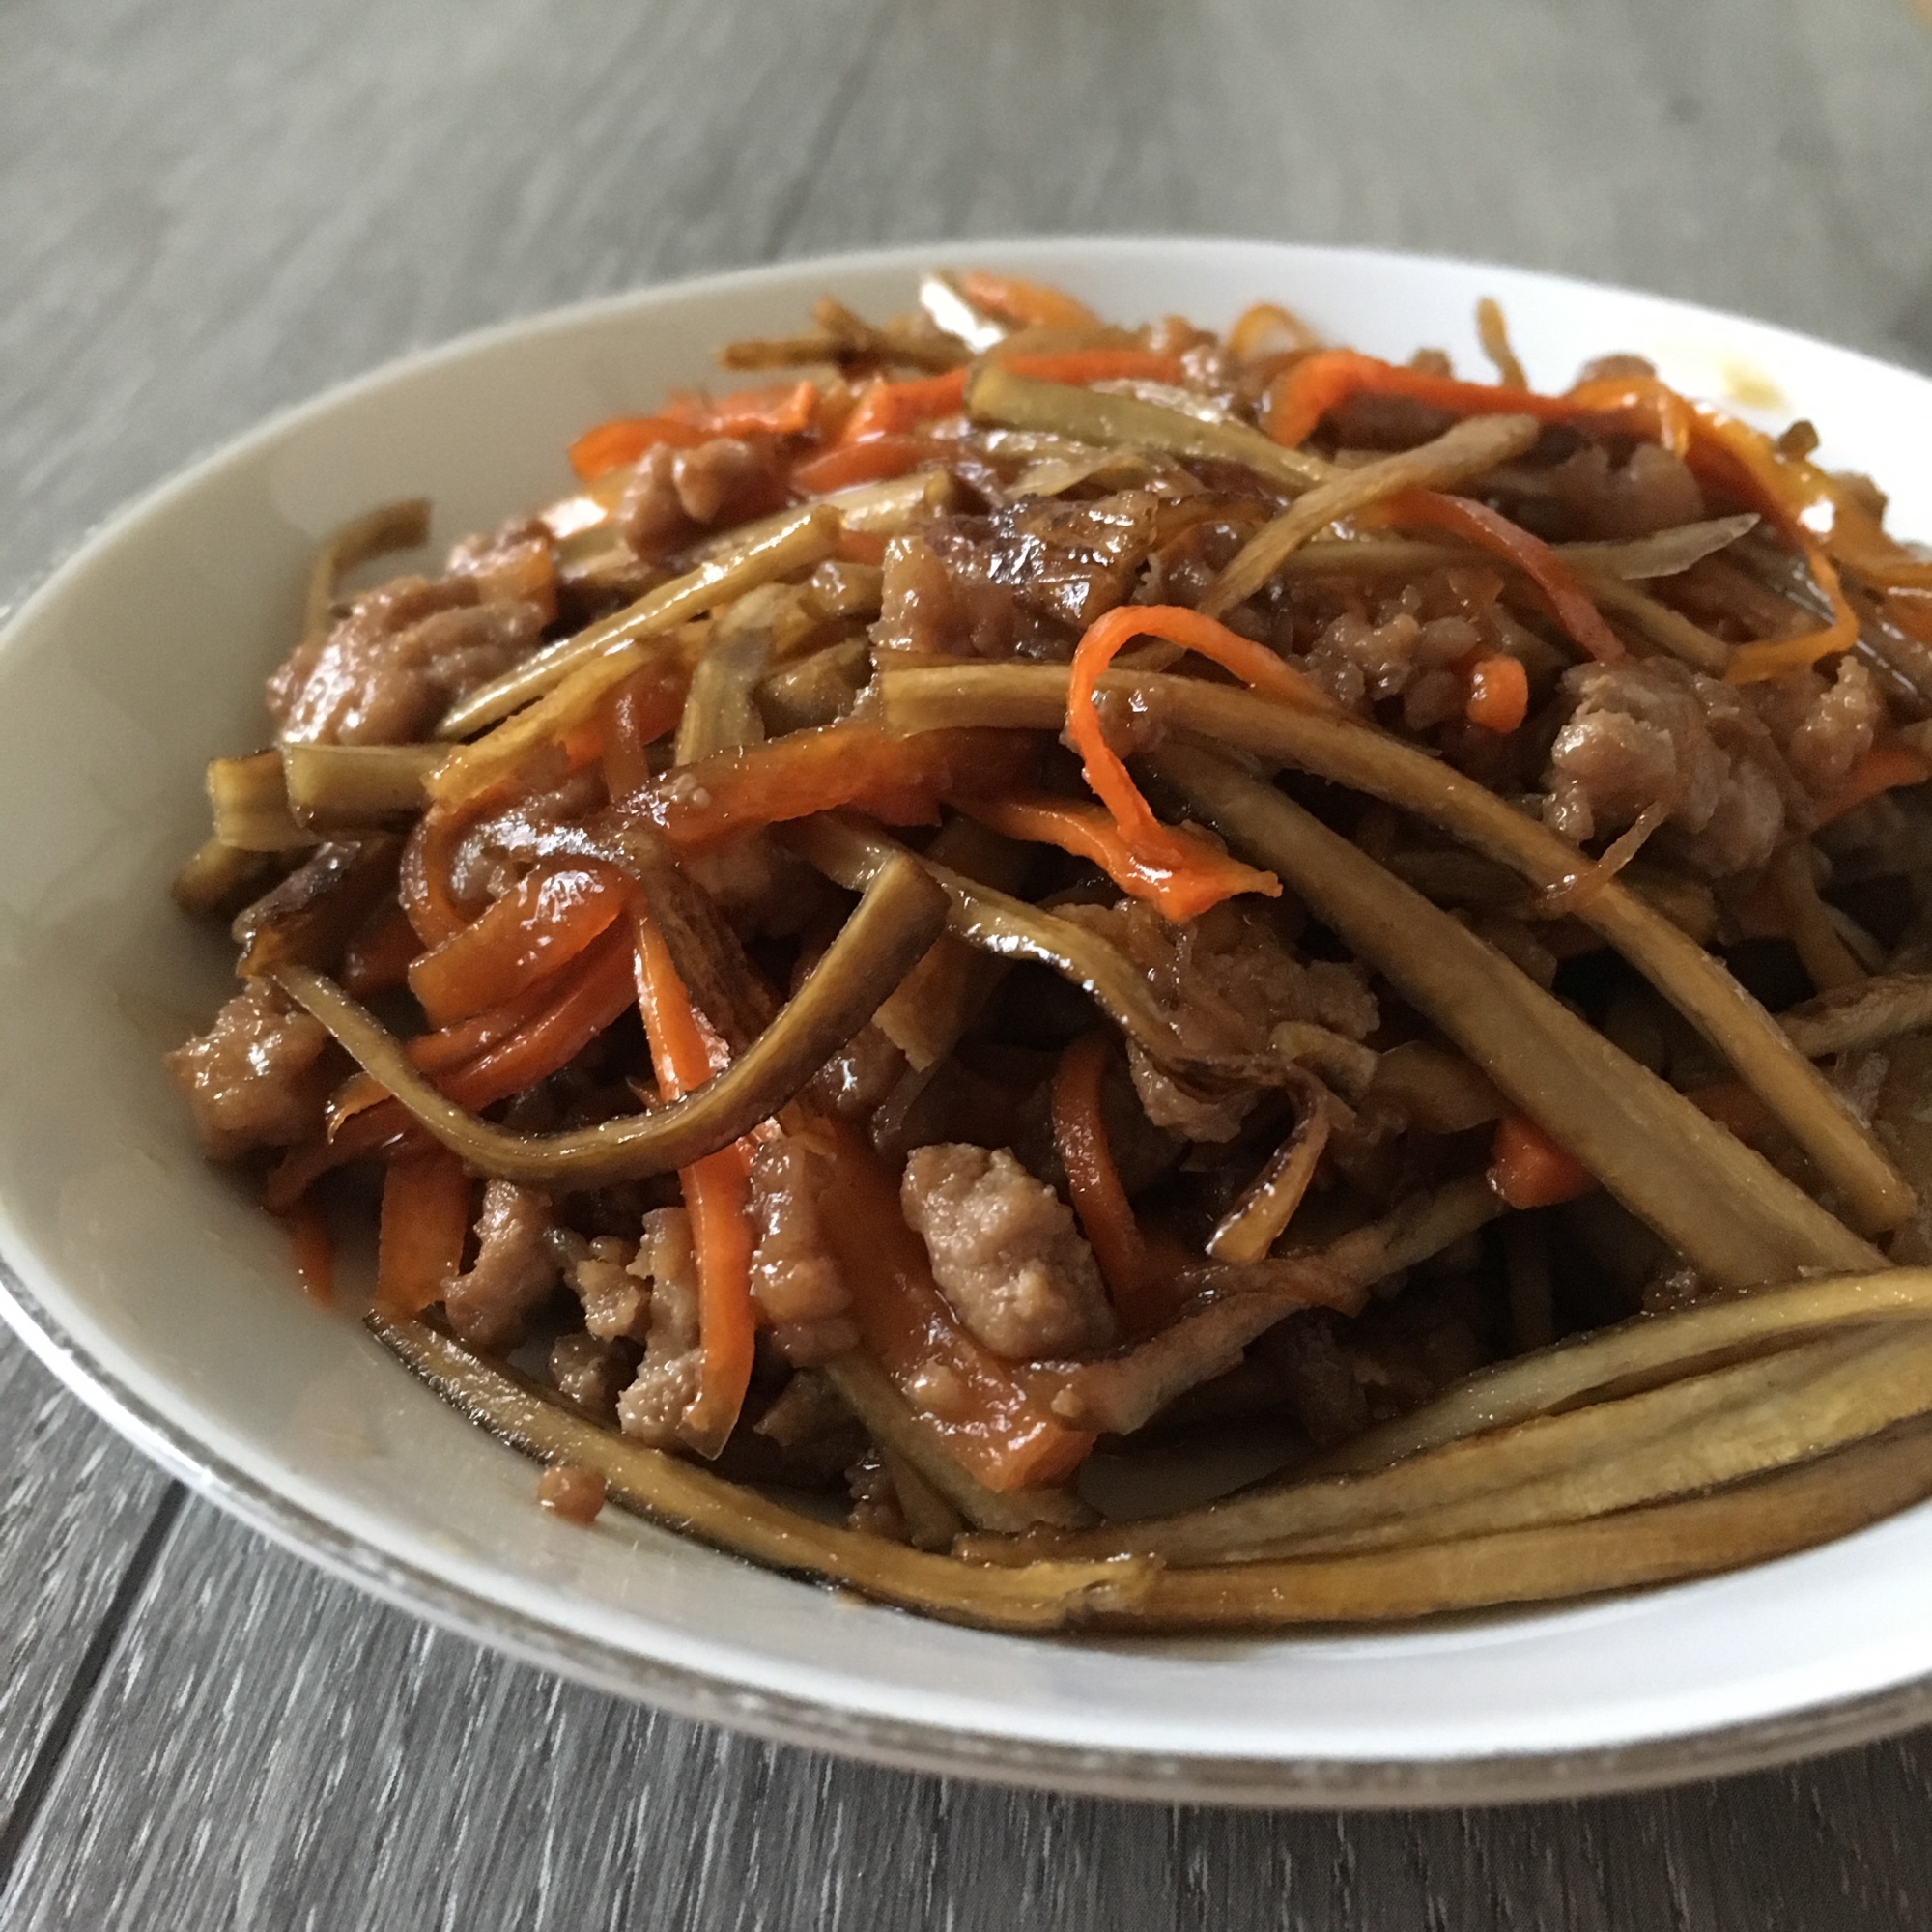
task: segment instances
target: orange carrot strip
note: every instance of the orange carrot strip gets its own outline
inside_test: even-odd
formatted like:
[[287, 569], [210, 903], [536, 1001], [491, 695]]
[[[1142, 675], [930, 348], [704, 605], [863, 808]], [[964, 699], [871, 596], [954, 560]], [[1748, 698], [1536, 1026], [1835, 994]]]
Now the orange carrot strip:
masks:
[[[866, 1350], [911, 1402], [924, 1413], [951, 1454], [987, 1487], [1001, 1492], [1056, 1483], [1070, 1475], [1092, 1448], [1092, 1435], [1067, 1429], [1023, 1385], [1009, 1365], [995, 1357], [962, 1327], [933, 1280], [925, 1246], [902, 1217], [895, 1179], [868, 1146], [841, 1122], [816, 1123], [813, 1134], [830, 1142], [836, 1154], [818, 1198], [820, 1222], [852, 1297], [852, 1313]], [[934, 1369], [951, 1370], [952, 1391], [942, 1415], [920, 1399]]]
[[939, 445], [926, 439], [895, 433], [872, 435], [856, 441], [843, 441], [800, 463], [791, 473], [792, 487], [808, 495], [820, 495], [865, 483], [894, 479], [940, 454]]
[[1524, 1115], [1507, 1114], [1497, 1122], [1489, 1176], [1492, 1185], [1512, 1208], [1522, 1209], [1553, 1205], [1589, 1192], [1601, 1185], [1594, 1175]]
[[1023, 327], [1040, 326], [1080, 327], [1096, 326], [1100, 319], [1086, 305], [1060, 289], [1016, 277], [1000, 275], [974, 269], [959, 277], [960, 292], [973, 306], [1009, 323]]
[[1503, 736], [1519, 728], [1528, 713], [1529, 689], [1526, 671], [1519, 661], [1503, 652], [1479, 655], [1467, 670], [1468, 694], [1463, 712], [1469, 723]]
[[1932, 778], [1932, 761], [1905, 742], [1896, 739], [1875, 743], [1855, 766], [1838, 791], [1820, 807], [1819, 824], [1828, 824], [1886, 790], [1923, 782]]
[[1401, 525], [1424, 524], [1455, 533], [1501, 557], [1527, 576], [1548, 601], [1565, 631], [1585, 654], [1601, 662], [1614, 662], [1626, 655], [1624, 647], [1569, 569], [1545, 543], [1502, 515], [1472, 499], [1424, 489], [1404, 492], [1376, 506], [1374, 521]]
[[1301, 708], [1332, 711], [1330, 700], [1278, 656], [1192, 609], [1166, 606], [1120, 606], [1090, 625], [1074, 654], [1068, 691], [1067, 734], [1082, 761], [1087, 782], [1117, 822], [1128, 849], [1142, 866], [1176, 876], [1175, 892], [1186, 892], [1192, 880], [1197, 912], [1243, 890], [1278, 896], [1280, 887], [1273, 875], [1236, 865], [1200, 833], [1161, 824], [1137, 789], [1123, 762], [1107, 744], [1096, 702], [1098, 679], [1118, 653], [1138, 638], [1153, 636], [1208, 657], [1262, 693]]
[[[680, 1178], [692, 1225], [699, 1286], [699, 1335], [701, 1353], [698, 1386], [681, 1420], [681, 1433], [699, 1452], [716, 1457], [736, 1424], [753, 1368], [755, 1322], [750, 1277], [752, 1250], [749, 1168], [745, 1144], [739, 1141], [682, 1169]], [[664, 939], [647, 914], [639, 914], [637, 930], [636, 976], [639, 1000], [662, 1097], [671, 1101], [709, 1080], [715, 1071], [709, 1046]]]
[[840, 432], [839, 440], [844, 443], [911, 432], [922, 424], [961, 412], [968, 371], [963, 369], [930, 377], [899, 381], [880, 379], [868, 384]]
[[558, 1071], [611, 1026], [629, 1006], [633, 995], [628, 935], [607, 929], [560, 976], [548, 1005], [513, 1035], [438, 1079], [439, 1088], [456, 1104], [475, 1111], [521, 1093]]
[[681, 714], [687, 685], [681, 676], [668, 676], [663, 666], [647, 664], [617, 684], [601, 698], [596, 719], [596, 730], [608, 796], [616, 799], [643, 786], [652, 777], [646, 753], [648, 748], [675, 726]]
[[1103, 1275], [1126, 1339], [1136, 1342], [1160, 1329], [1178, 1310], [1173, 1282], [1189, 1258], [1178, 1243], [1157, 1236], [1152, 1242], [1143, 1236], [1114, 1161], [1102, 1111], [1102, 1082], [1115, 1044], [1105, 1033], [1094, 1033], [1072, 1042], [1063, 1054], [1055, 1072], [1051, 1095], [1052, 1129], [1075, 1211]]
[[471, 915], [456, 900], [450, 881], [456, 847], [473, 824], [508, 801], [508, 786], [491, 784], [454, 805], [433, 804], [417, 821], [405, 845], [398, 877], [398, 899], [423, 947], [437, 946], [469, 924]]
[[430, 1151], [394, 1160], [385, 1167], [380, 1217], [375, 1307], [395, 1319], [412, 1319], [441, 1298], [447, 1284], [460, 1268], [469, 1222], [470, 1183], [461, 1159], [438, 1146]]
[[1094, 862], [1125, 893], [1154, 904], [1165, 919], [1180, 923], [1227, 897], [1248, 891], [1264, 890], [1254, 883], [1261, 875], [1205, 841], [1184, 870], [1140, 859], [1112, 816], [1099, 805], [1043, 795], [1021, 797], [951, 801], [961, 810], [1009, 838], [1050, 845]]
[[1136, 348], [1116, 347], [1056, 353], [995, 353], [995, 359], [1013, 373], [1037, 380], [1082, 387], [1101, 381], [1145, 380], [1177, 384], [1184, 380], [1185, 368], [1177, 356]]
[[338, 979], [346, 990], [360, 1000], [406, 985], [409, 966], [422, 953], [422, 946], [400, 904], [392, 900], [378, 910], [350, 943], [345, 952]]
[[568, 459], [577, 476], [586, 484], [633, 464], [653, 447], [663, 443], [674, 448], [690, 448], [705, 440], [703, 430], [667, 416], [616, 418], [600, 424], [581, 435], [569, 447]]
[[930, 823], [941, 798], [1009, 790], [1027, 775], [1036, 753], [1024, 735], [988, 729], [943, 730], [895, 737], [873, 723], [858, 722], [792, 732], [762, 745], [715, 755], [687, 766], [639, 796], [637, 804], [672, 842], [687, 850], [707, 847], [734, 834], [829, 810], [856, 807], [890, 824]]
[[295, 1269], [302, 1289], [313, 1302], [326, 1307], [332, 1302], [335, 1251], [333, 1238], [323, 1213], [303, 1198], [282, 1211], [291, 1240]]
[[1328, 412], [1358, 393], [1403, 397], [1454, 413], [1528, 413], [1545, 422], [1577, 422], [1596, 417], [1630, 434], [1646, 436], [1682, 454], [1690, 435], [1689, 404], [1653, 378], [1607, 379], [1579, 385], [1565, 397], [1474, 383], [1392, 364], [1349, 349], [1320, 350], [1295, 361], [1277, 380], [1269, 395], [1264, 426], [1271, 439], [1293, 447], [1306, 440]]
[[615, 920], [630, 898], [630, 883], [611, 867], [575, 860], [563, 865], [539, 865], [487, 909], [478, 919], [414, 961], [408, 981], [433, 1026], [442, 1027], [499, 1006], [535, 986], [580, 953]]
[[674, 396], [663, 411], [664, 416], [713, 437], [762, 434], [781, 436], [799, 434], [814, 425], [819, 412], [820, 392], [809, 380], [794, 384], [747, 388], [718, 398], [691, 395]]

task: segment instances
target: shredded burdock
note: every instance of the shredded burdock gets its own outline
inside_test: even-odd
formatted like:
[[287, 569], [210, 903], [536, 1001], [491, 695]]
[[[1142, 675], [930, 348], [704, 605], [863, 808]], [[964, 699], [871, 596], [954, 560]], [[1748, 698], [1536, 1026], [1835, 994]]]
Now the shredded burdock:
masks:
[[1533, 388], [1493, 302], [1477, 319], [1494, 384], [1334, 347], [1266, 301], [1217, 333], [1176, 318], [1121, 327], [1059, 289], [977, 270], [927, 276], [908, 313], [872, 321], [827, 298], [794, 334], [722, 349], [757, 385], [650, 398], [572, 442], [568, 492], [384, 582], [369, 566], [428, 539], [429, 505], [379, 506], [321, 546], [289, 656], [268, 681], [269, 743], [208, 767], [213, 832], [175, 886], [185, 913], [232, 918], [242, 987], [169, 1062], [209, 1157], [242, 1167], [291, 1231], [303, 1284], [325, 1293], [334, 1230], [374, 1219], [373, 1331], [460, 1411], [548, 1465], [544, 1505], [586, 1522], [607, 1499], [744, 1557], [935, 1616], [1012, 1632], [1250, 1628], [1395, 1619], [1667, 1582], [1805, 1548], [1932, 1494], [1932, 564], [1886, 531], [1874, 489], [1613, 357], [1558, 394]]

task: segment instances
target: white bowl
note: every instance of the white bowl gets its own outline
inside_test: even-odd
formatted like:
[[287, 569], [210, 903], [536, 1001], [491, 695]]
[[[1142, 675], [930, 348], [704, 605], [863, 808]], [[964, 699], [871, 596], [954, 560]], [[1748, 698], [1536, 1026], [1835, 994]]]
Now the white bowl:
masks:
[[350, 384], [265, 427], [146, 498], [54, 573], [0, 633], [0, 1230], [10, 1318], [32, 1348], [97, 1410], [186, 1481], [284, 1545], [413, 1610], [569, 1675], [693, 1716], [906, 1766], [1166, 1800], [1362, 1804], [1545, 1796], [1725, 1770], [1876, 1735], [1932, 1715], [1932, 1506], [1807, 1553], [1725, 1577], [1591, 1603], [1405, 1629], [1220, 1641], [1039, 1641], [953, 1630], [769, 1574], [610, 1511], [588, 1534], [535, 1509], [533, 1467], [474, 1431], [387, 1359], [348, 1315], [314, 1308], [294, 1286], [284, 1239], [233, 1181], [202, 1163], [159, 1058], [225, 997], [230, 951], [172, 910], [165, 884], [205, 832], [201, 763], [262, 739], [261, 679], [291, 640], [310, 547], [333, 526], [379, 500], [429, 494], [440, 542], [558, 492], [568, 439], [597, 418], [648, 407], [667, 384], [714, 381], [709, 351], [727, 337], [790, 330], [824, 290], [871, 314], [903, 307], [923, 268], [965, 260], [1064, 282], [1109, 316], [1133, 321], [1176, 310], [1223, 326], [1253, 298], [1285, 300], [1328, 336], [1400, 357], [1428, 343], [1479, 369], [1471, 314], [1478, 296], [1498, 297], [1534, 381], [1561, 384], [1592, 355], [1635, 350], [1690, 391], [1816, 416], [1832, 459], [1870, 469], [1893, 494], [1895, 529], [1932, 535], [1932, 384], [1839, 349], [1678, 303], [1517, 271], [1379, 254], [1225, 242], [1086, 240], [908, 250], [757, 270], [624, 298], [482, 333]]

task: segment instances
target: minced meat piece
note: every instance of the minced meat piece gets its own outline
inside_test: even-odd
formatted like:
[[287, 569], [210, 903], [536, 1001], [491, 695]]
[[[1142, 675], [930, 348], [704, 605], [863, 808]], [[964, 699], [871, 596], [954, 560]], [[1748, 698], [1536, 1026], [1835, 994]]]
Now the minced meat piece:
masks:
[[1159, 500], [1147, 491], [1128, 490], [1087, 502], [1030, 497], [984, 517], [953, 517], [890, 541], [883, 579], [881, 616], [870, 632], [875, 648], [913, 655], [1068, 657], [1076, 635], [1105, 611], [1124, 601], [1158, 534]]
[[1740, 688], [1699, 674], [1668, 659], [1576, 666], [1563, 676], [1562, 689], [1574, 708], [1550, 746], [1545, 822], [1578, 844], [1621, 830], [1656, 804], [1663, 805], [1682, 858], [1707, 877], [1721, 878], [1762, 866], [1784, 835], [1788, 807], [1804, 798], [1763, 720]]
[[556, 615], [555, 545], [546, 526], [538, 519], [516, 519], [504, 525], [492, 537], [468, 537], [453, 548], [449, 559], [449, 574], [473, 581], [485, 605], [528, 604], [536, 608], [542, 623], [549, 624]]
[[256, 1148], [289, 1146], [320, 1128], [332, 1077], [327, 1057], [331, 1038], [324, 1027], [267, 982], [257, 980], [222, 1007], [210, 1029], [165, 1057], [165, 1064], [186, 1095], [203, 1148], [213, 1160], [235, 1160]]
[[1839, 659], [1834, 680], [1829, 683], [1817, 671], [1805, 670], [1759, 686], [1758, 707], [1783, 747], [1791, 771], [1813, 798], [1824, 801], [1842, 788], [1854, 766], [1869, 750], [1885, 715], [1885, 700], [1865, 667], [1849, 656]]
[[476, 1230], [480, 1248], [472, 1267], [453, 1280], [444, 1297], [444, 1311], [459, 1339], [477, 1350], [501, 1350], [521, 1341], [529, 1316], [545, 1302], [559, 1281], [559, 1267], [545, 1236], [552, 1222], [548, 1198], [505, 1180], [494, 1179], [487, 1183]]
[[1589, 442], [1550, 469], [1548, 479], [1552, 495], [1573, 519], [1577, 537], [1598, 540], [1628, 540], [1703, 519], [1707, 511], [1701, 488], [1684, 461], [1658, 444], [1638, 441], [1623, 464], [1616, 465], [1603, 445]]
[[901, 1185], [901, 1204], [909, 1224], [923, 1236], [931, 1259], [934, 1279], [965, 1325], [994, 1353], [1016, 1360], [1093, 1352], [1112, 1345], [1118, 1329], [1093, 1253], [1075, 1226], [1071, 1211], [1051, 1190], [1029, 1175], [1009, 1151], [954, 1142], [917, 1149], [907, 1162]]
[[355, 600], [349, 613], [325, 636], [305, 639], [268, 681], [268, 703], [282, 737], [298, 743], [394, 744], [421, 740], [452, 702], [515, 666], [539, 643], [545, 618], [543, 607], [532, 602], [485, 603], [479, 577], [460, 574], [436, 582], [405, 577]]
[[603, 1422], [614, 1422], [618, 1396], [632, 1375], [632, 1357], [616, 1343], [601, 1340], [587, 1332], [559, 1336], [551, 1349], [549, 1364], [552, 1379], [561, 1395]]
[[708, 526], [734, 525], [779, 506], [786, 494], [777, 444], [769, 439], [727, 438], [712, 439], [694, 448], [675, 450], [660, 443], [641, 458], [619, 502], [613, 522], [638, 556], [647, 560], [665, 556], [690, 543]]
[[641, 1242], [632, 1270], [651, 1285], [645, 1357], [633, 1382], [617, 1399], [617, 1414], [622, 1432], [662, 1449], [676, 1446], [683, 1415], [697, 1389], [701, 1353], [698, 1323], [699, 1287], [689, 1214], [684, 1208], [663, 1208], [644, 1217]]

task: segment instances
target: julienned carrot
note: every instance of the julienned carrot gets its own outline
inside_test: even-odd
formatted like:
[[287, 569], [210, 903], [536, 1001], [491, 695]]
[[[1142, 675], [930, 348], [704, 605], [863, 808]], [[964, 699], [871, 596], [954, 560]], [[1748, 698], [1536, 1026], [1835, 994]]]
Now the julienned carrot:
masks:
[[1106, 1033], [1093, 1033], [1075, 1040], [1062, 1053], [1050, 1095], [1055, 1146], [1066, 1176], [1073, 1208], [1103, 1276], [1125, 1336], [1132, 1342], [1155, 1332], [1175, 1314], [1176, 1302], [1170, 1285], [1185, 1256], [1159, 1252], [1144, 1237], [1115, 1164], [1105, 1125], [1102, 1099], [1104, 1076], [1115, 1045]]
[[1624, 647], [1569, 569], [1547, 545], [1515, 523], [1475, 500], [1425, 489], [1401, 493], [1377, 506], [1375, 522], [1428, 526], [1457, 534], [1511, 563], [1530, 579], [1548, 601], [1559, 622], [1577, 647], [1599, 662], [1614, 662], [1626, 655]]
[[968, 371], [965, 367], [942, 375], [899, 381], [880, 379], [868, 384], [839, 433], [839, 441], [846, 444], [892, 435], [905, 435], [924, 423], [961, 412]]
[[418, 958], [410, 970], [409, 982], [432, 1026], [440, 1028], [500, 1006], [530, 989], [579, 954], [619, 916], [631, 897], [631, 884], [611, 867], [577, 860], [536, 867], [468, 926]]
[[282, 1211], [291, 1237], [294, 1264], [298, 1281], [309, 1298], [321, 1306], [328, 1306], [332, 1300], [335, 1248], [333, 1239], [323, 1213], [307, 1200], [298, 1200]]
[[940, 455], [942, 447], [928, 439], [903, 434], [873, 434], [859, 441], [841, 442], [800, 463], [790, 473], [793, 487], [808, 495], [821, 495], [862, 484], [893, 479]]
[[817, 422], [821, 394], [811, 382], [802, 382], [749, 388], [715, 398], [699, 395], [675, 395], [666, 407], [663, 415], [696, 429], [710, 437], [740, 437], [756, 434], [782, 436], [800, 434]]
[[[835, 1151], [818, 1201], [820, 1224], [839, 1264], [865, 1349], [934, 1428], [951, 1454], [985, 1486], [1001, 1493], [1056, 1483], [1070, 1475], [1092, 1448], [1093, 1435], [1068, 1429], [960, 1324], [934, 1282], [924, 1244], [903, 1220], [895, 1180], [869, 1147], [843, 1123], [830, 1120], [813, 1128]], [[927, 1391], [941, 1378], [950, 1384], [944, 1404], [929, 1407]]]
[[[752, 1246], [748, 1152], [742, 1141], [700, 1159], [681, 1171], [680, 1178], [691, 1221], [699, 1284], [699, 1335], [701, 1357], [697, 1389], [681, 1419], [680, 1435], [699, 1453], [714, 1457], [722, 1451], [742, 1407], [753, 1365], [755, 1322], [750, 1277]], [[668, 1102], [707, 1082], [716, 1070], [709, 1044], [661, 933], [646, 914], [639, 915], [636, 959], [638, 996], [662, 1097]]]
[[1492, 1185], [1512, 1208], [1523, 1209], [1554, 1205], [1595, 1190], [1601, 1183], [1593, 1174], [1524, 1115], [1507, 1114], [1497, 1122], [1489, 1176]]
[[1885, 791], [1901, 786], [1921, 783], [1932, 778], [1932, 761], [1902, 740], [1894, 739], [1874, 744], [1853, 769], [1838, 791], [1820, 807], [1819, 822], [1826, 825]]
[[1099, 319], [1089, 307], [1059, 288], [979, 270], [964, 272], [959, 279], [960, 291], [970, 304], [1003, 321], [1021, 327], [1096, 327]]
[[1519, 661], [1505, 653], [1491, 653], [1478, 656], [1467, 670], [1468, 693], [1463, 713], [1469, 723], [1503, 736], [1518, 729], [1527, 716], [1529, 689], [1526, 671]]
[[578, 478], [589, 484], [615, 470], [637, 463], [651, 447], [663, 444], [675, 448], [691, 448], [705, 440], [705, 432], [690, 424], [665, 416], [616, 418], [597, 425], [578, 438], [569, 447], [568, 459]]
[[1104, 807], [1045, 795], [953, 801], [959, 809], [995, 831], [1012, 838], [1049, 844], [1094, 862], [1126, 894], [1153, 903], [1165, 918], [1177, 923], [1194, 917], [1222, 899], [1247, 891], [1265, 890], [1254, 883], [1261, 875], [1205, 841], [1185, 871], [1141, 861]]
[[[497, 1048], [533, 1036], [538, 1029], [560, 1025], [557, 1017], [578, 1011], [575, 1002], [581, 997], [580, 980], [566, 966], [554, 980], [535, 985], [497, 1006], [405, 1041], [403, 1050], [412, 1065], [444, 1087], [443, 1075], [453, 1077]], [[355, 1116], [385, 1099], [387, 1091], [367, 1073], [356, 1073], [344, 1083], [330, 1102], [327, 1130], [333, 1141]], [[628, 967], [622, 948], [606, 944], [611, 956], [600, 967], [589, 1015], [614, 1002], [612, 1019], [629, 1002]], [[575, 1021], [549, 1037], [554, 1043], [574, 1037], [587, 1020]]]
[[1107, 744], [1096, 702], [1098, 679], [1121, 650], [1140, 637], [1157, 638], [1208, 657], [1263, 694], [1305, 709], [1333, 710], [1332, 701], [1274, 653], [1189, 608], [1158, 606], [1122, 606], [1102, 615], [1086, 631], [1073, 657], [1068, 692], [1067, 735], [1082, 760], [1087, 782], [1112, 815], [1131, 855], [1141, 866], [1173, 879], [1165, 891], [1191, 901], [1197, 913], [1243, 890], [1277, 896], [1281, 888], [1273, 875], [1237, 865], [1198, 832], [1163, 825], [1142, 797], [1119, 755]]
[[460, 1158], [437, 1146], [430, 1151], [391, 1161], [385, 1168], [380, 1216], [375, 1306], [395, 1319], [412, 1319], [441, 1298], [447, 1284], [460, 1267], [469, 1224], [470, 1181]]
[[638, 804], [673, 843], [686, 850], [705, 848], [735, 834], [830, 810], [855, 807], [893, 824], [930, 823], [941, 798], [1003, 792], [1025, 781], [1036, 752], [1023, 734], [978, 728], [942, 730], [898, 737], [864, 721], [797, 731], [742, 751], [723, 753], [687, 766], [639, 797]]
[[605, 693], [597, 707], [596, 733], [608, 795], [614, 800], [642, 787], [652, 778], [647, 749], [675, 727], [681, 714], [687, 684], [685, 678], [668, 676], [662, 664], [646, 664]]
[[472, 917], [458, 901], [451, 887], [451, 873], [457, 846], [477, 819], [487, 816], [493, 808], [509, 802], [509, 788], [501, 784], [485, 787], [453, 805], [433, 804], [421, 816], [405, 843], [398, 878], [398, 898], [411, 924], [424, 948], [437, 946], [464, 928]]
[[611, 1025], [631, 1003], [633, 991], [628, 936], [621, 930], [606, 930], [560, 976], [549, 1003], [512, 1035], [483, 1051], [473, 1060], [437, 1080], [443, 1094], [457, 1104], [473, 1112], [521, 1093], [558, 1071]]
[[1690, 437], [1690, 405], [1653, 378], [1612, 378], [1585, 384], [1561, 396], [1474, 383], [1394, 364], [1349, 349], [1320, 350], [1295, 361], [1277, 381], [1269, 396], [1264, 426], [1272, 439], [1291, 447], [1305, 441], [1328, 412], [1358, 393], [1402, 397], [1456, 414], [1527, 413], [1547, 422], [1574, 422], [1590, 417], [1619, 424], [1627, 433], [1645, 436], [1682, 454]]

